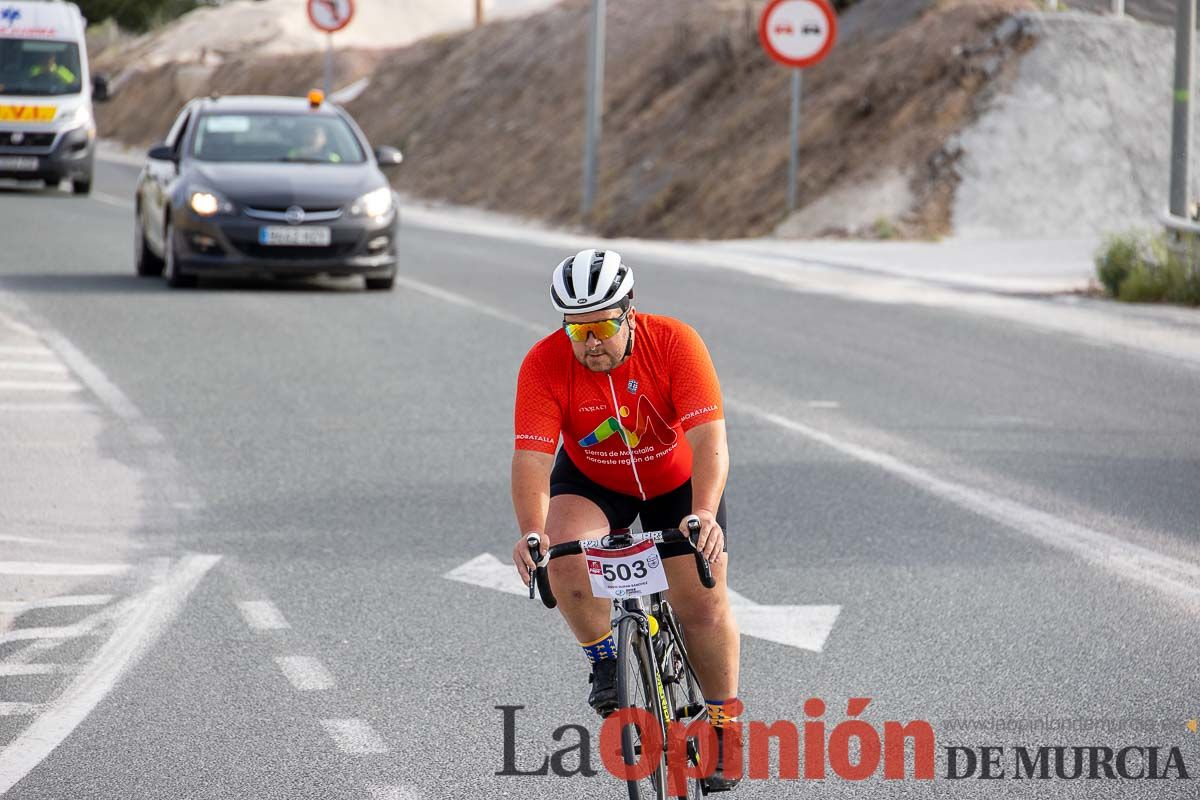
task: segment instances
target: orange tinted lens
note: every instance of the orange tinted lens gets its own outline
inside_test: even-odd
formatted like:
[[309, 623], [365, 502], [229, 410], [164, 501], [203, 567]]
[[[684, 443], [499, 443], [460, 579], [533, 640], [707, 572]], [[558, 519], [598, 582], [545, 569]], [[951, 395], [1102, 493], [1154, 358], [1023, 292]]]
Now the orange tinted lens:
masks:
[[590, 323], [564, 323], [564, 329], [573, 342], [586, 342], [589, 332], [601, 341], [613, 337], [620, 329], [623, 318], [619, 318]]

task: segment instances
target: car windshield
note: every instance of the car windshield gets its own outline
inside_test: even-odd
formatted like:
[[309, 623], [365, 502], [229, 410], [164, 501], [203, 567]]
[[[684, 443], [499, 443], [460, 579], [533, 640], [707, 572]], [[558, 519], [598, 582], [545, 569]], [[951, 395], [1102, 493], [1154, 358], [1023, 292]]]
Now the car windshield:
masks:
[[225, 162], [287, 162], [340, 165], [364, 163], [365, 156], [355, 135], [345, 120], [335, 115], [306, 113], [257, 113], [247, 114], [211, 113], [201, 117], [193, 145], [193, 155], [197, 160]]
[[72, 42], [26, 39], [0, 38], [0, 95], [50, 96], [81, 93], [82, 89], [81, 69], [78, 46]]

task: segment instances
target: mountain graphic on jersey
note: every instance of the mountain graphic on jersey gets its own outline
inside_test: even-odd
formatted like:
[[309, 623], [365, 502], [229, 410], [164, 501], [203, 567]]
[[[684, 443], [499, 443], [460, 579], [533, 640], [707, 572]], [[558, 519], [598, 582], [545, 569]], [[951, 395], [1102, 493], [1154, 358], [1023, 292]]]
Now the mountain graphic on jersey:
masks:
[[[610, 416], [587, 436], [578, 441], [581, 448], [590, 448], [605, 441], [614, 435], [620, 435], [625, 443], [631, 448], [636, 448], [651, 431], [660, 445], [669, 446], [676, 442], [677, 434], [664, 420], [650, 401], [643, 395], [638, 398], [636, 424], [633, 430], [626, 428], [616, 417]], [[628, 418], [630, 412], [628, 406], [621, 406], [619, 412], [622, 419]]]

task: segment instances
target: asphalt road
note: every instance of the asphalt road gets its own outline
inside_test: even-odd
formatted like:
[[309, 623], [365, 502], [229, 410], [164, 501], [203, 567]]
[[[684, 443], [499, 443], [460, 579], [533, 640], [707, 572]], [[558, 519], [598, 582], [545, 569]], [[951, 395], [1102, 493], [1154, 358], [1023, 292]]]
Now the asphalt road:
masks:
[[[361, 293], [353, 283], [219, 284], [182, 292], [132, 274], [130, 200], [134, 169], [102, 163], [91, 200], [41, 191], [0, 191], [0, 461], [0, 599], [11, 627], [0, 646], [0, 793], [15, 798], [303, 798], [620, 797], [622, 788], [601, 769], [583, 659], [558, 616], [523, 598], [443, 577], [483, 553], [505, 562], [515, 537], [507, 486], [515, 369], [540, 330], [554, 329], [545, 283], [563, 248], [408, 226], [402, 235], [403, 279], [394, 294]], [[1196, 638], [1199, 603], [1200, 372], [1185, 364], [950, 308], [803, 293], [744, 273], [637, 260], [639, 308], [689, 320], [707, 340], [729, 401], [731, 586], [760, 605], [840, 606], [821, 651], [743, 636], [742, 695], [753, 719], [805, 721], [804, 699], [824, 698], [829, 732], [844, 720], [847, 697], [871, 697], [867, 722], [928, 720], [938, 735], [937, 780], [899, 780], [747, 781], [735, 797], [1197, 797], [1194, 780], [945, 780], [947, 746], [1009, 745], [1003, 762], [1012, 776], [1012, 746], [1149, 746], [1178, 747], [1190, 775], [1200, 775], [1200, 737], [1184, 725], [1200, 715]], [[595, 777], [505, 777], [502, 706], [518, 706], [515, 751], [522, 770], [578, 740], [563, 724], [590, 730]], [[111, 566], [105, 573], [39, 576], [13, 562]], [[78, 388], [20, 387], [36, 367]], [[27, 631], [76, 626], [57, 637]]]

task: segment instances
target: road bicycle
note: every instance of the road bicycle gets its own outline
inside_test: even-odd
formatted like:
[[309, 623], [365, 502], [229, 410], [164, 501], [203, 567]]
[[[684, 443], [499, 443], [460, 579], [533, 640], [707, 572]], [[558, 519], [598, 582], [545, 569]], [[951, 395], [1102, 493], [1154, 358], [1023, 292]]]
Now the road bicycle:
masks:
[[[612, 596], [612, 628], [617, 645], [618, 675], [618, 715], [624, 709], [642, 709], [641, 719], [654, 719], [654, 730], [644, 730], [632, 721], [621, 726], [621, 757], [631, 769], [645, 757], [656, 765], [645, 778], [626, 781], [630, 800], [665, 800], [668, 796], [667, 761], [670, 723], [685, 725], [707, 718], [707, 706], [687, 652], [679, 622], [661, 590], [647, 595]], [[570, 542], [551, 546], [543, 555], [536, 533], [526, 539], [531, 556], [538, 567], [530, 571], [529, 590], [533, 599], [535, 585], [546, 608], [557, 606], [546, 567], [553, 558], [584, 554], [585, 545], [611, 551], [626, 551], [650, 540], [656, 546], [649, 551], [656, 552], [658, 545], [687, 542], [695, 549], [699, 534], [699, 519], [690, 518], [688, 535], [676, 530], [635, 533], [617, 529], [595, 542]], [[716, 585], [708, 563], [697, 549], [694, 554], [700, 582], [709, 590]], [[701, 777], [688, 779], [685, 792], [674, 797], [699, 798], [708, 793]], [[686, 740], [686, 761], [695, 768], [700, 764], [701, 744], [695, 736]], [[633, 571], [623, 570], [624, 564], [617, 565], [613, 577], [627, 578], [637, 575], [636, 561]]]

